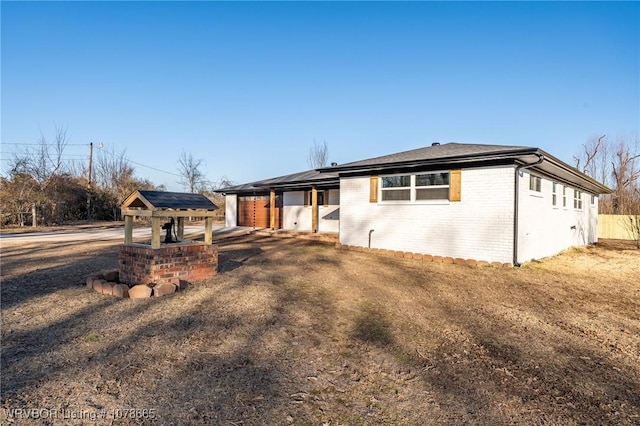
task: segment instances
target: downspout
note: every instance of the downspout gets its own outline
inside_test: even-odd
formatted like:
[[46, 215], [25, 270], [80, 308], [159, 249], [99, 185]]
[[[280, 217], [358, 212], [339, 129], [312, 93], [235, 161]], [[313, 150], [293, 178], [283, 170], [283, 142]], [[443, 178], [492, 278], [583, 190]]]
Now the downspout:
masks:
[[514, 181], [515, 185], [514, 194], [514, 223], [513, 230], [514, 228], [513, 243], [513, 266], [520, 267], [521, 265], [518, 261], [518, 224], [519, 220], [518, 216], [519, 208], [519, 181], [520, 171], [541, 164], [545, 159], [543, 155], [536, 153], [538, 157], [537, 161], [533, 163], [520, 165], [515, 168], [515, 174]]

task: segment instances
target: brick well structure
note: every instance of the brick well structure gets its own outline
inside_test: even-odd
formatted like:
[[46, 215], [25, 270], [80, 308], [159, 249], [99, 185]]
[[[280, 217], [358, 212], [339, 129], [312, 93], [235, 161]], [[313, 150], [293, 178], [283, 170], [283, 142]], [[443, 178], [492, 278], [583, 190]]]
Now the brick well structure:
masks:
[[218, 264], [218, 246], [213, 244], [191, 242], [183, 244], [171, 244], [154, 249], [147, 245], [131, 243], [122, 246], [119, 255], [119, 281], [131, 286], [139, 284], [147, 284], [152, 283], [159, 284], [172, 281], [175, 277], [190, 284], [209, 279], [217, 274]]
[[[119, 281], [132, 287], [141, 284], [174, 284], [178, 280], [183, 283], [194, 283], [207, 280], [217, 274], [218, 264], [218, 247], [212, 244], [213, 234], [212, 230], [214, 211], [219, 208], [202, 194], [183, 193], [143, 190], [138, 190], [130, 194], [121, 205], [121, 210], [125, 220], [125, 244], [121, 247], [119, 255]], [[150, 217], [152, 230], [150, 244], [133, 243], [133, 217]], [[193, 217], [199, 217], [205, 219], [204, 242], [185, 240], [184, 235], [184, 220]], [[165, 240], [161, 240], [160, 229], [166, 230]]]

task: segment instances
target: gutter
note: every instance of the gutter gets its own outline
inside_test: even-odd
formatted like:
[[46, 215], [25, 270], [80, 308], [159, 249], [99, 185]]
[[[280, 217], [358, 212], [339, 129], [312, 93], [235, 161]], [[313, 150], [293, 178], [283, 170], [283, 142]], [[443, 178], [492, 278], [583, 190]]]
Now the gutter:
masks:
[[513, 239], [513, 266], [520, 267], [521, 265], [518, 261], [518, 230], [519, 214], [518, 216], [519, 208], [519, 179], [521, 170], [522, 170], [536, 166], [542, 163], [545, 159], [544, 155], [537, 153], [533, 153], [538, 156], [538, 160], [534, 163], [524, 164], [518, 165], [515, 169], [514, 184], [515, 182], [514, 195], [514, 224], [513, 228], [514, 232]]
[[420, 167], [426, 165], [438, 165], [443, 163], [456, 164], [463, 164], [478, 161], [507, 160], [519, 156], [532, 154], [537, 155], [538, 149], [529, 147], [525, 147], [521, 149], [501, 151], [486, 153], [462, 155], [454, 155], [441, 157], [417, 159], [375, 162], [361, 165], [349, 165], [349, 163], [337, 166], [320, 168], [315, 170], [321, 173], [334, 172], [339, 173], [350, 172], [364, 173], [390, 169], [390, 167], [397, 168], [407, 168]]

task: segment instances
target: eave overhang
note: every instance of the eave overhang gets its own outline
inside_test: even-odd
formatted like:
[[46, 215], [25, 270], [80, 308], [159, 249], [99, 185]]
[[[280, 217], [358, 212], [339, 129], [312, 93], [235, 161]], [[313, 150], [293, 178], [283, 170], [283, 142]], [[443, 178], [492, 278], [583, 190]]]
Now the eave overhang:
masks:
[[320, 172], [330, 171], [338, 173], [340, 177], [386, 174], [454, 168], [485, 167], [490, 166], [530, 164], [536, 162], [541, 154], [546, 160], [531, 169], [553, 180], [567, 184], [589, 193], [598, 194], [610, 194], [612, 190], [599, 182], [542, 150], [535, 148], [525, 148], [487, 154], [442, 157], [422, 160], [398, 161], [379, 164], [364, 164], [353, 166], [348, 165], [319, 169]]

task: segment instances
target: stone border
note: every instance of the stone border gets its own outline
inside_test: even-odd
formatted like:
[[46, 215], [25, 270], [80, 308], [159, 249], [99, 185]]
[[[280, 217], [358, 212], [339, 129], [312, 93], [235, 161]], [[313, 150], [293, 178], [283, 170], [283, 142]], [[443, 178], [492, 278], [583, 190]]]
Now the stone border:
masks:
[[119, 282], [119, 270], [112, 270], [101, 273], [90, 275], [86, 280], [86, 287], [100, 293], [122, 299], [124, 298], [139, 299], [149, 298], [153, 296], [157, 297], [175, 293], [175, 292], [186, 288], [187, 283], [177, 278], [173, 278], [166, 282], [158, 284], [153, 283], [130, 286], [124, 283]]
[[434, 256], [426, 254], [380, 249], [375, 248], [373, 249], [365, 247], [344, 245], [337, 242], [335, 248], [344, 250], [377, 254], [389, 257], [412, 259], [419, 260], [426, 262], [433, 262], [447, 264], [467, 265], [473, 267], [484, 267], [488, 266], [495, 267], [501, 267], [510, 268], [514, 266], [510, 263], [490, 262], [472, 259], [454, 258], [450, 257]]

